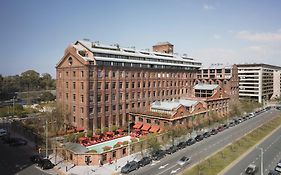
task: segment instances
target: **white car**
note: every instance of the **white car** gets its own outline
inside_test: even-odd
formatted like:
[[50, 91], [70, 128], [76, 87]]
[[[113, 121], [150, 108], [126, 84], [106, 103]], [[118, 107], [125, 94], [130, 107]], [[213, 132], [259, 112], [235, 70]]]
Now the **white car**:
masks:
[[278, 163], [276, 167], [275, 166], [275, 171], [279, 171], [277, 172], [281, 173], [281, 163]]
[[182, 166], [189, 163], [191, 161], [191, 157], [188, 157], [184, 156], [176, 163], [179, 164], [181, 166]]

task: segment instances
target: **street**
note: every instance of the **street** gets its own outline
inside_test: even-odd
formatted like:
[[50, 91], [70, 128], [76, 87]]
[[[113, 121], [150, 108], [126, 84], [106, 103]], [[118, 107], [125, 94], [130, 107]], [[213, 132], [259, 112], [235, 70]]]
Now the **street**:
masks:
[[[149, 165], [132, 172], [131, 174], [153, 174], [157, 175], [168, 174], [176, 174], [180, 172], [194, 164], [204, 159], [223, 147], [230, 143], [234, 140], [240, 137], [267, 121], [273, 118], [276, 114], [280, 114], [280, 112], [273, 109], [266, 112], [262, 113], [257, 116], [242, 123], [226, 130], [208, 138], [200, 142], [186, 148], [178, 151], [172, 155], [168, 155], [164, 158], [159, 161], [156, 161]], [[177, 165], [176, 162], [183, 156], [192, 156], [191, 163], [184, 167]]]
[[[0, 162], [0, 174], [7, 175], [12, 175], [16, 174], [21, 175], [46, 175], [53, 174], [53, 172], [48, 173], [48, 171], [43, 171], [32, 163], [29, 158], [31, 158], [29, 157], [35, 153], [35, 152], [33, 144], [29, 142], [28, 143], [27, 145], [19, 146], [9, 146], [9, 144], [4, 144], [2, 140], [0, 138], [0, 153], [1, 157]], [[12, 132], [12, 136], [21, 137], [21, 136], [16, 133]], [[4, 128], [4, 123], [0, 123], [0, 128]], [[6, 128], [8, 126], [6, 125], [5, 125]]]
[[248, 154], [224, 174], [231, 175], [245, 174], [245, 170], [249, 164], [255, 164], [258, 168], [256, 175], [260, 175], [261, 173], [261, 147], [263, 151], [263, 171], [266, 175], [269, 171], [274, 169], [277, 163], [281, 158], [281, 151], [280, 147], [281, 143], [281, 128], [274, 133], [265, 140]]

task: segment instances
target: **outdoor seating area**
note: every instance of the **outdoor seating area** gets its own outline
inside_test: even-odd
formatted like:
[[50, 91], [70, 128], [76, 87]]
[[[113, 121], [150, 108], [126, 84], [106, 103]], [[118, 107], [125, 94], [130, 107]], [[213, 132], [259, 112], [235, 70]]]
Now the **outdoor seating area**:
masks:
[[78, 139], [78, 143], [85, 147], [100, 143], [107, 141], [113, 140], [118, 138], [123, 137], [127, 135], [128, 134], [123, 131], [125, 130], [119, 129], [115, 131], [108, 131], [104, 133], [99, 134], [95, 134], [91, 137], [81, 137]]
[[[108, 141], [123, 137], [129, 134], [122, 129], [118, 129], [115, 131], [108, 131], [103, 133], [97, 134], [95, 134], [91, 137], [81, 137], [78, 139], [78, 143], [83, 146], [87, 147], [93, 145], [107, 141]], [[157, 133], [161, 132], [161, 130], [160, 126], [156, 125], [151, 125], [147, 123], [136, 122], [129, 135], [132, 138], [138, 138], [143, 137], [150, 133]]]

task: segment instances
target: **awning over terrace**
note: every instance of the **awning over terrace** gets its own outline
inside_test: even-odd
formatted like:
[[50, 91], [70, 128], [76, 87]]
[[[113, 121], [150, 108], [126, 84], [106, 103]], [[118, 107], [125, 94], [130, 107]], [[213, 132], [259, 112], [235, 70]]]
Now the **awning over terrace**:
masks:
[[159, 131], [160, 129], [160, 127], [156, 125], [154, 126], [152, 126], [149, 131], [154, 133]]
[[141, 129], [141, 130], [148, 131], [151, 127], [151, 125], [147, 123], [143, 124], [143, 127]]
[[135, 129], [140, 129], [142, 127], [143, 123], [139, 122], [137, 123], [132, 127]]

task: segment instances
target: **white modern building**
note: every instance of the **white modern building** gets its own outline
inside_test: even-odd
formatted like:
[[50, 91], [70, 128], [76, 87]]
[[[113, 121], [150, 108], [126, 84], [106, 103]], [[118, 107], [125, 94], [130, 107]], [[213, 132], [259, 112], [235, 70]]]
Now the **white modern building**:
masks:
[[240, 64], [236, 66], [238, 67], [239, 86], [239, 97], [242, 98], [246, 98], [254, 100], [259, 102], [260, 103], [267, 100], [280, 97], [280, 77], [281, 67], [265, 64]]

